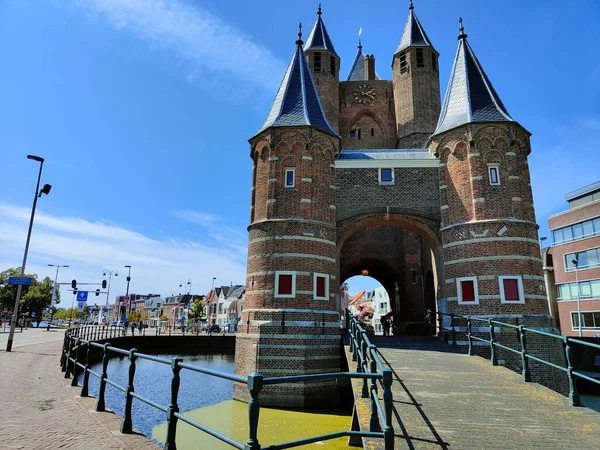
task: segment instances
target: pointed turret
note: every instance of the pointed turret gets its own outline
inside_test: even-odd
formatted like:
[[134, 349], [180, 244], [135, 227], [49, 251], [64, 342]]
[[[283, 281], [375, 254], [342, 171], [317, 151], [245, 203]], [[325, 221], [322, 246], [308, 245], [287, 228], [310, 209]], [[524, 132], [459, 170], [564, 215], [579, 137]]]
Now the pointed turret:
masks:
[[321, 131], [334, 136], [338, 136], [329, 124], [324, 113], [309, 67], [302, 49], [301, 24], [296, 43], [296, 50], [288, 67], [266, 120], [257, 134], [271, 127], [311, 126]]
[[339, 125], [339, 77], [340, 59], [335, 50], [322, 18], [322, 12], [321, 5], [319, 4], [316, 21], [304, 47], [304, 51], [308, 60], [327, 119], [332, 128], [337, 132]]
[[465, 124], [477, 122], [509, 122], [513, 121], [480, 64], [467, 40], [461, 17], [460, 26], [459, 43], [443, 105], [437, 125], [433, 134], [436, 135]]
[[327, 50], [338, 57], [322, 19], [322, 11], [320, 3], [319, 5], [317, 15], [317, 20], [314, 25], [304, 46], [304, 51], [313, 50]]
[[409, 14], [397, 49], [394, 55], [392, 65], [394, 89], [394, 101], [397, 126], [397, 148], [424, 148], [427, 140], [434, 130], [439, 117], [440, 105], [440, 95], [438, 61], [438, 54], [425, 32], [414, 11], [412, 0], [409, 6]]
[[[362, 52], [362, 44], [360, 38], [359, 38], [357, 50], [357, 53], [353, 62], [349, 73], [345, 81], [362, 81], [368, 79], [367, 74], [365, 72], [365, 59], [366, 55]], [[381, 78], [375, 73], [375, 79], [379, 80]]]
[[429, 47], [435, 51], [435, 50], [414, 12], [414, 6], [411, 0], [409, 8], [409, 15], [396, 51], [398, 53], [410, 47]]

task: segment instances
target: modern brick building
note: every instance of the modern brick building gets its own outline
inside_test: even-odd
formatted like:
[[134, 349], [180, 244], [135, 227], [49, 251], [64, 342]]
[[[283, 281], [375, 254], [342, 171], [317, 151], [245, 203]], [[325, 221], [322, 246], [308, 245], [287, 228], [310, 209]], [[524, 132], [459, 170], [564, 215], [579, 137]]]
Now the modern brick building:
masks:
[[566, 199], [569, 205], [569, 210], [550, 217], [548, 222], [552, 235], [553, 243], [551, 250], [557, 302], [557, 309], [562, 334], [578, 336], [580, 331], [579, 312], [581, 312], [581, 336], [600, 336], [600, 181], [567, 194]]
[[[440, 102], [438, 54], [410, 4], [408, 18], [392, 58], [392, 80], [381, 80], [375, 69], [375, 56], [364, 53], [360, 40], [350, 74], [340, 82], [340, 58], [325, 27], [320, 7], [314, 26], [305, 44], [300, 33], [294, 53], [264, 125], [250, 140], [250, 155], [253, 165], [245, 307], [237, 334], [236, 372], [244, 375], [256, 370], [267, 376], [307, 374], [339, 370], [339, 287], [345, 280], [366, 270], [383, 285], [390, 297], [396, 332], [423, 332], [426, 310], [510, 318], [532, 327], [551, 325], [546, 300], [527, 158], [531, 150], [528, 131], [510, 116], [474, 53], [461, 24], [457, 50], [444, 102]], [[269, 405], [303, 406], [336, 396], [335, 381], [266, 387], [260, 400]], [[236, 387], [234, 396], [244, 400], [248, 389]]]

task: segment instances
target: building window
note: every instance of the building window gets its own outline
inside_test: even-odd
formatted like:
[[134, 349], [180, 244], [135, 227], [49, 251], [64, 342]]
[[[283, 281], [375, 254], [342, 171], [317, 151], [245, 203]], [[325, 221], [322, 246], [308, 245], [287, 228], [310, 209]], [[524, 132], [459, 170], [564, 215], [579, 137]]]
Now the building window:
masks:
[[379, 184], [382, 185], [393, 185], [394, 183], [394, 169], [390, 168], [383, 168], [379, 169]]
[[403, 74], [408, 72], [408, 66], [406, 58], [406, 54], [405, 52], [401, 52], [399, 57], [400, 63], [400, 73]]
[[433, 70], [437, 71], [438, 70], [436, 54], [433, 52], [431, 52], [432, 60], [432, 66]]
[[577, 269], [585, 269], [600, 266], [600, 247], [595, 249], [591, 249], [576, 253], [569, 253], [564, 256], [565, 268], [566, 271], [574, 271], [576, 267], [573, 263], [575, 259], [577, 260]]
[[352, 128], [349, 134], [350, 139], [356, 139], [360, 140], [361, 138], [361, 129], [359, 128]]
[[291, 188], [295, 187], [295, 168], [286, 168], [285, 171], [285, 187], [287, 188]]
[[[600, 330], [600, 311], [587, 311], [585, 312], [581, 312], [582, 325], [582, 329], [593, 330]], [[579, 329], [579, 313], [575, 311], [571, 313], [571, 317], [572, 327], [574, 331]]]
[[499, 165], [495, 164], [489, 164], [488, 167], [489, 180], [489, 184], [492, 185], [496, 186], [501, 185], [499, 174]]
[[554, 244], [557, 244], [574, 240], [581, 239], [596, 235], [600, 235], [600, 217], [592, 219], [586, 221], [558, 229], [552, 231]]
[[274, 296], [277, 298], [295, 298], [296, 284], [296, 273], [292, 271], [277, 271], [275, 274], [275, 292]]
[[456, 279], [457, 289], [457, 296], [459, 304], [479, 304], [478, 289], [477, 277], [463, 277]]
[[329, 275], [320, 273], [314, 273], [313, 285], [314, 287], [314, 299], [319, 300], [328, 300], [329, 286]]
[[321, 52], [315, 52], [314, 55], [314, 71], [317, 72], [321, 72], [322, 64], [322, 56]]
[[522, 276], [511, 275], [513, 276], [499, 276], [501, 303], [524, 303], [524, 296], [522, 280]]
[[420, 68], [424, 67], [424, 51], [422, 48], [418, 48], [416, 51], [416, 64], [418, 68]]
[[336, 61], [334, 56], [332, 54], [330, 57], [330, 73], [335, 76], [336, 72]]
[[[592, 280], [590, 281], [583, 281], [579, 282], [579, 298], [582, 299], [590, 299], [588, 298], [600, 299], [600, 280]], [[563, 284], [557, 285], [558, 300], [573, 300], [577, 299], [578, 291], [576, 283], [567, 283]]]

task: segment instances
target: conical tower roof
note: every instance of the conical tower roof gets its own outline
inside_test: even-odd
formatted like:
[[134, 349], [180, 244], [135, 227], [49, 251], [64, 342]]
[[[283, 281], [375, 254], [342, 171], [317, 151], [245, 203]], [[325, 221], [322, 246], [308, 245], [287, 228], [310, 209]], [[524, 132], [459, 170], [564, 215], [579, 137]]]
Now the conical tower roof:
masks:
[[404, 50], [409, 47], [415, 46], [420, 47], [429, 47], [435, 51], [435, 49], [432, 44], [414, 12], [413, 2], [411, 0], [409, 8], [409, 15], [396, 51], [396, 54]]
[[303, 41], [301, 39], [301, 24], [296, 43], [296, 49], [279, 88], [276, 96], [265, 122], [257, 134], [271, 127], [286, 127], [311, 126], [325, 133], [339, 137], [329, 124], [324, 113], [311, 73], [302, 48]]
[[467, 40], [467, 36], [464, 32], [461, 18], [461, 23], [458, 49], [454, 61], [447, 90], [437, 125], [433, 135], [439, 134], [449, 130], [469, 123], [482, 122], [493, 122], [514, 121], [510, 116], [480, 64]]
[[[363, 81], [366, 79], [364, 69], [364, 64], [365, 56], [362, 50], [362, 45], [360, 39], [359, 39], [356, 57], [353, 62], [349, 73], [345, 81]], [[379, 80], [379, 75], [375, 74], [376, 79]]]
[[320, 3], [317, 14], [317, 19], [304, 46], [304, 51], [311, 50], [327, 50], [338, 56], [335, 50], [324, 23], [321, 17], [322, 13], [321, 6]]

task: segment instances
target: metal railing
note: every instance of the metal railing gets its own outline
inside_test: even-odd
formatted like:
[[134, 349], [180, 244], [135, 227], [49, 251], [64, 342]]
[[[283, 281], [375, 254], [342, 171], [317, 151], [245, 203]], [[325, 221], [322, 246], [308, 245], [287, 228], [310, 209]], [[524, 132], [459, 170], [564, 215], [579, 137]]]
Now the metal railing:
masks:
[[[117, 329], [98, 335], [98, 331], [85, 326], [71, 329], [66, 332], [61, 359], [62, 368], [66, 378], [72, 377], [72, 386], [78, 386], [78, 374], [83, 373], [81, 396], [86, 397], [89, 393], [89, 375], [99, 378], [99, 388], [96, 403], [96, 411], [105, 411], [105, 393], [107, 384], [124, 393], [125, 406], [121, 426], [121, 433], [133, 433], [132, 410], [134, 398], [166, 413], [167, 429], [164, 449], [176, 449], [177, 424], [179, 420], [235, 448], [242, 450], [278, 450], [296, 447], [320, 441], [353, 436], [357, 437], [384, 438], [385, 450], [393, 450], [394, 436], [392, 425], [392, 371], [383, 366], [376, 349], [369, 341], [365, 332], [357, 321], [353, 320], [350, 324], [353, 353], [353, 361], [357, 361], [357, 372], [340, 372], [280, 377], [265, 377], [256, 371], [246, 377], [207, 369], [197, 365], [183, 362], [183, 358], [177, 357], [169, 359], [145, 354], [133, 349], [127, 350], [111, 346], [109, 342], [101, 343], [93, 340], [121, 336]], [[363, 379], [362, 397], [371, 397], [371, 419], [369, 431], [344, 430], [263, 447], [259, 444], [258, 431], [260, 408], [259, 395], [264, 386], [335, 379]], [[247, 442], [242, 443], [194, 420], [180, 412], [178, 402], [180, 383], [180, 372], [185, 369], [247, 385], [250, 394], [248, 405], [249, 429]], [[171, 384], [171, 395], [169, 405], [162, 405], [136, 393], [134, 386], [137, 359], [142, 359], [170, 366], [172, 371]], [[111, 355], [127, 356], [129, 361], [128, 384], [123, 386], [108, 378], [107, 371]], [[91, 369], [90, 353], [93, 347], [102, 351], [102, 368], [100, 373]], [[378, 384], [383, 388], [383, 403], [378, 397]], [[383, 425], [383, 430], [379, 423], [380, 418]]]
[[79, 337], [92, 340], [102, 340], [117, 337], [124, 337], [129, 335], [134, 336], [189, 335], [212, 334], [222, 334], [220, 333], [205, 333], [200, 331], [200, 326], [194, 326], [179, 328], [173, 326], [157, 327], [150, 328], [146, 327], [140, 328], [137, 326], [133, 328], [120, 325], [84, 325], [75, 327], [83, 334]]
[[[493, 319], [466, 315], [437, 312], [437, 324], [433, 323], [433, 316], [429, 310], [427, 316], [427, 322], [430, 327], [437, 328], [440, 333], [449, 332], [452, 346], [457, 346], [457, 332], [456, 319], [466, 320], [466, 333], [468, 348], [468, 355], [474, 355], [473, 346], [476, 341], [489, 344], [491, 365], [498, 366], [498, 361], [496, 349], [499, 348], [520, 356], [521, 360], [521, 371], [523, 381], [528, 382], [532, 381], [529, 365], [529, 359], [541, 363], [566, 373], [569, 386], [569, 400], [573, 406], [582, 406], [577, 389], [577, 378], [581, 378], [596, 384], [600, 385], [600, 379], [593, 378], [579, 370], [575, 370], [573, 366], [573, 344], [581, 345], [600, 350], [600, 345], [585, 341], [569, 336], [554, 334], [520, 325], [512, 324]], [[528, 352], [527, 345], [527, 334], [547, 337], [563, 343], [564, 354], [566, 363], [566, 367], [547, 361]], [[495, 337], [495, 326], [515, 329], [521, 349], [516, 349], [500, 343]], [[489, 338], [485, 338], [473, 332], [473, 323], [484, 324], [485, 328], [489, 328]], [[449, 324], [446, 328], [444, 317], [449, 318]]]

